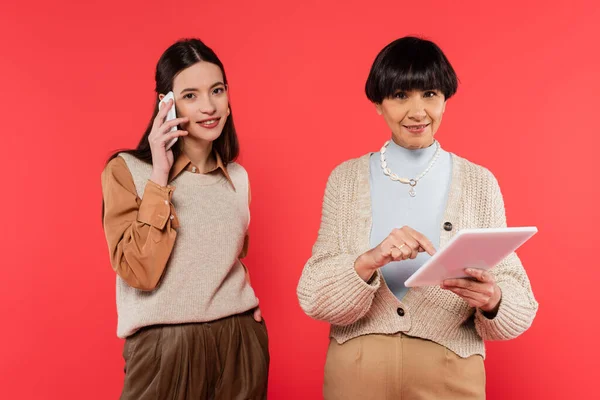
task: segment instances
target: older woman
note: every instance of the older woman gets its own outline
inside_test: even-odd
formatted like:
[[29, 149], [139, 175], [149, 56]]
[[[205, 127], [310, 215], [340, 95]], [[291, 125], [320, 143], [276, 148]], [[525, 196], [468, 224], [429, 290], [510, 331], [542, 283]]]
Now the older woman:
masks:
[[457, 90], [457, 77], [447, 58], [435, 43], [414, 37], [404, 37], [389, 44], [376, 57], [366, 84], [366, 94], [391, 131], [391, 139], [384, 144], [380, 151], [344, 162], [330, 174], [325, 193], [320, 230], [311, 257], [304, 268], [297, 291], [301, 307], [309, 316], [331, 323], [331, 338], [325, 368], [324, 393], [325, 399], [485, 399], [484, 340], [514, 339], [530, 327], [538, 307], [527, 276], [517, 255], [513, 253], [490, 271], [465, 269], [471, 279], [450, 279], [439, 286], [407, 289], [403, 282], [462, 228], [505, 227], [506, 223], [503, 199], [497, 181], [488, 170], [442, 149], [435, 135], [440, 126], [447, 101]]

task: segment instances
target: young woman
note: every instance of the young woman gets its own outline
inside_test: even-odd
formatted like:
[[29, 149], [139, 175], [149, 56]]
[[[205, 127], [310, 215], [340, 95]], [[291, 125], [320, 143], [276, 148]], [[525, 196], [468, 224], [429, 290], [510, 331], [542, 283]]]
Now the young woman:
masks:
[[[239, 149], [228, 93], [228, 84], [223, 65], [214, 52], [198, 39], [189, 39], [176, 42], [162, 54], [156, 68], [156, 102], [154, 114], [136, 149], [114, 154], [102, 173], [103, 206], [103, 223], [113, 269], [117, 275], [118, 336], [124, 338], [125, 380], [121, 399], [266, 399], [269, 362], [267, 331], [258, 308], [258, 301], [248, 279], [248, 272], [240, 260], [247, 254], [250, 190], [247, 172], [235, 162]], [[176, 107], [177, 119], [164, 122], [170, 107]], [[159, 102], [171, 90], [175, 97], [159, 109]], [[174, 138], [179, 139], [172, 147], [167, 148]]]
[[538, 308], [526, 272], [514, 252], [492, 270], [465, 269], [470, 279], [448, 279], [439, 287], [406, 288], [404, 281], [462, 228], [506, 227], [504, 201], [497, 181], [488, 170], [444, 150], [435, 138], [449, 99], [456, 93], [458, 81], [454, 70], [440, 48], [432, 42], [414, 37], [404, 37], [389, 44], [377, 55], [366, 83], [366, 94], [389, 128], [389, 139], [379, 151], [343, 163], [332, 172], [326, 188], [319, 234], [298, 286], [298, 295], [301, 306], [308, 315], [331, 323], [331, 338], [325, 367], [324, 394], [326, 399], [485, 399], [484, 340], [510, 340], [529, 329]]

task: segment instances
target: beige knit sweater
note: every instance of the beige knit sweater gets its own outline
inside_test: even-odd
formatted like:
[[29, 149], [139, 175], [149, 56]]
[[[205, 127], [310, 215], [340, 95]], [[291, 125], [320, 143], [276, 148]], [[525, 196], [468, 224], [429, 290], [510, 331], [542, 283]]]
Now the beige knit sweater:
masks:
[[[336, 168], [330, 175], [324, 195], [321, 224], [312, 255], [305, 266], [297, 288], [297, 293], [301, 307], [312, 318], [327, 321], [332, 325], [330, 335], [340, 344], [361, 335], [404, 333], [439, 343], [462, 357], [479, 354], [485, 357], [484, 340], [505, 340], [515, 338], [529, 328], [536, 314], [538, 304], [533, 295], [528, 278], [516, 254], [511, 254], [492, 270], [503, 295], [496, 318], [489, 319], [452, 292], [435, 287], [412, 288], [400, 302], [388, 288], [378, 271], [370, 284], [360, 278], [353, 267], [358, 256], [370, 249], [371, 205], [369, 182], [369, 153], [361, 158], [349, 160]], [[453, 169], [449, 195], [443, 221], [452, 223], [453, 229], [449, 232], [441, 228], [440, 248], [444, 246], [455, 233], [464, 228], [505, 227], [506, 222], [503, 199], [497, 181], [488, 170], [452, 154]], [[403, 317], [397, 312], [398, 308], [405, 310]]]
[[[172, 203], [180, 223], [174, 248], [159, 285], [154, 291], [144, 291], [133, 288], [117, 275], [117, 281], [118, 337], [126, 338], [144, 326], [207, 322], [244, 312], [258, 306], [258, 300], [246, 277], [246, 269], [238, 258], [242, 250], [250, 218], [248, 199], [248, 176], [244, 168], [236, 163], [229, 163], [226, 168], [235, 186], [235, 191], [222, 174], [195, 174], [183, 171], [172, 183], [176, 188], [173, 194]], [[121, 154], [127, 165], [134, 180], [138, 195], [141, 199], [153, 167], [128, 154]]]

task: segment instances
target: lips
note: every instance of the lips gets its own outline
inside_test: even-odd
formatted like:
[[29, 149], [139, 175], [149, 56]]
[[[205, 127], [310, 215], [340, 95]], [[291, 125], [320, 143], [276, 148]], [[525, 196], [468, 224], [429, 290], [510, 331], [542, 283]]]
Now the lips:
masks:
[[412, 133], [419, 134], [424, 132], [426, 128], [431, 124], [429, 123], [425, 124], [405, 125], [401, 125], [410, 132]]
[[418, 125], [403, 125], [406, 129], [413, 130], [418, 130], [426, 128], [430, 124], [420, 124]]
[[216, 127], [219, 123], [221, 118], [219, 117], [215, 118], [207, 119], [197, 122], [201, 127], [209, 129]]

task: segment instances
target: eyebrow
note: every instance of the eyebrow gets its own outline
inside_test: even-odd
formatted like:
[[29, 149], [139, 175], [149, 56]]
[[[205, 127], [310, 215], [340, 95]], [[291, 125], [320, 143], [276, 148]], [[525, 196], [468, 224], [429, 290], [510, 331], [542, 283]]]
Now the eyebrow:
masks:
[[[196, 88], [185, 88], [187, 89], [183, 89], [180, 93], [181, 94], [188, 92], [198, 92], [200, 91]], [[225, 84], [224, 83], [219, 81], [210, 86], [209, 90], [210, 89], [212, 89], [218, 86], [225, 86]]]
[[432, 89], [398, 89], [391, 94], [394, 94], [410, 92], [427, 92], [432, 91], [444, 93], [443, 92], [441, 89], [436, 89], [430, 88]]

